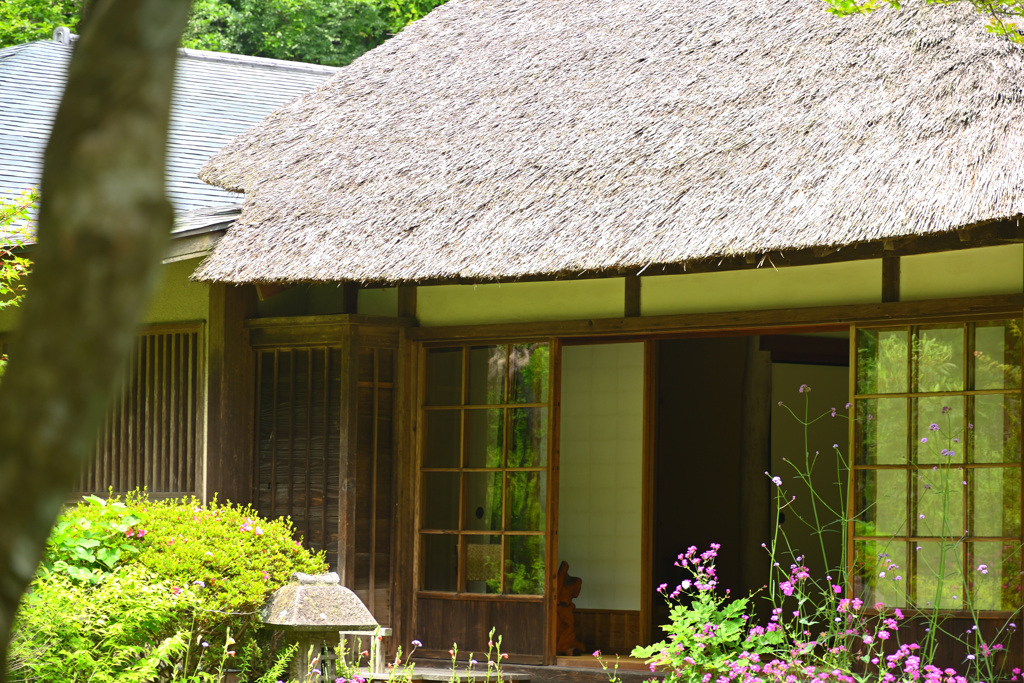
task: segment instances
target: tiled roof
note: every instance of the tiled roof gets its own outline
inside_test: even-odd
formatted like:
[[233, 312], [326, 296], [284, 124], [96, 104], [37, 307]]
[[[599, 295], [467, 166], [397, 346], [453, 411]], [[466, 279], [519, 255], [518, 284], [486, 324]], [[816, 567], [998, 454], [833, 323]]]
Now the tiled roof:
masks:
[[[226, 143], [293, 98], [320, 85], [337, 68], [237, 55], [182, 49], [179, 56], [172, 115], [168, 161], [168, 193], [178, 213], [241, 200], [241, 195], [203, 183], [196, 175], [203, 163]], [[43, 152], [63, 90], [67, 66], [73, 46], [49, 39], [11, 47], [0, 49], [0, 199], [10, 199], [39, 183]], [[189, 229], [181, 220], [176, 230]]]

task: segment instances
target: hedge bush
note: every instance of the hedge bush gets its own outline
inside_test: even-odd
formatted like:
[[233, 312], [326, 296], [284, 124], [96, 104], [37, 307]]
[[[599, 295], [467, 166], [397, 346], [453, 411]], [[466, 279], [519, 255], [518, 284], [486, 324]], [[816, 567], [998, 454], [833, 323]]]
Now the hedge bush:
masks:
[[258, 632], [258, 611], [273, 591], [287, 582], [293, 572], [321, 573], [327, 569], [324, 558], [302, 548], [288, 519], [262, 520], [251, 508], [213, 503], [204, 506], [196, 500], [154, 501], [136, 492], [124, 500], [89, 497], [64, 513], [52, 533], [41, 570], [19, 611], [12, 648], [11, 680], [122, 681], [173, 680], [217, 679], [222, 666], [258, 673], [269, 666], [266, 644], [269, 634]]

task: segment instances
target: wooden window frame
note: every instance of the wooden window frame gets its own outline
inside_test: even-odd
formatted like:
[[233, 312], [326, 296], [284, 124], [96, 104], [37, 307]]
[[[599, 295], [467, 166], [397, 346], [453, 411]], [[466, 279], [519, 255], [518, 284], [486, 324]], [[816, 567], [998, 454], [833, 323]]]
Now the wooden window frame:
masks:
[[[200, 495], [203, 489], [204, 427], [206, 356], [205, 324], [201, 321], [146, 325], [139, 330], [125, 373], [97, 432], [93, 457], [83, 468], [75, 497], [93, 494], [106, 495], [113, 488], [113, 493], [122, 495], [132, 490], [148, 487], [147, 497], [154, 500]], [[187, 421], [181, 433], [167, 428], [168, 421]], [[175, 335], [195, 335], [194, 342], [182, 346]], [[134, 390], [139, 381], [140, 373], [144, 373], [144, 392]], [[184, 383], [185, 392], [175, 383], [175, 379]], [[153, 358], [158, 348], [163, 350], [159, 358]], [[108, 487], [100, 491], [101, 481]], [[144, 343], [145, 353], [139, 352]]]
[[[417, 560], [414, 572], [415, 595], [421, 598], [464, 600], [541, 602], [546, 600], [550, 591], [551, 558], [555, 519], [552, 510], [556, 500], [557, 478], [557, 426], [555, 409], [557, 402], [557, 339], [539, 338], [475, 340], [471, 342], [439, 342], [420, 345], [420, 365], [416, 410], [421, 425], [426, 425], [426, 413], [436, 411], [459, 411], [462, 428], [459, 452], [459, 467], [425, 467], [426, 445], [426, 430], [422, 429], [417, 440], [416, 475], [417, 504], [415, 508], [415, 543]], [[502, 528], [498, 530], [464, 530], [463, 496], [466, 473], [535, 472], [545, 475], [544, 506], [544, 529], [537, 531], [506, 530], [507, 478], [502, 477]], [[545, 465], [529, 467], [508, 467], [504, 460], [509, 448], [509, 424], [511, 411], [518, 408], [543, 408], [547, 410], [547, 448]], [[531, 343], [547, 345], [549, 350], [547, 402], [511, 403], [511, 375], [508, 360], [511, 346]], [[528, 536], [544, 538], [544, 574], [542, 578], [543, 592], [538, 594], [513, 594], [504, 592], [506, 578], [504, 568], [508, 537]], [[466, 468], [465, 463], [465, 424], [467, 411], [474, 409], [500, 409], [503, 413], [502, 447], [503, 463], [500, 467]], [[506, 361], [504, 375], [505, 403], [469, 404], [469, 374], [470, 348], [482, 346], [504, 346]], [[473, 536], [501, 536], [501, 593], [466, 592], [466, 571], [467, 539]], [[458, 530], [423, 528], [425, 473], [459, 473]], [[427, 405], [427, 354], [440, 348], [457, 348], [461, 350], [460, 404], [455, 405]], [[455, 592], [423, 589], [424, 536], [458, 536], [458, 565]]]
[[[912, 453], [922, 435], [917, 432], [918, 418], [913, 399], [950, 397], [962, 400], [964, 458], [954, 465], [964, 471], [964, 481], [971, 481], [970, 471], [987, 469], [1018, 470], [1017, 502], [1022, 514], [1017, 536], [976, 536], [972, 534], [961, 537], [958, 550], [961, 575], [952, 579], [961, 581], [956, 593], [960, 602], [968, 589], [967, 576], [972, 569], [970, 549], [974, 542], [1012, 543], [1021, 549], [1024, 545], [1024, 429], [1017, 434], [1019, 459], [1015, 462], [979, 463], [969, 461], [966, 427], [970, 424], [974, 396], [1016, 396], [1018, 413], [1024, 412], [1024, 382], [1015, 388], [977, 389], [973, 386], [974, 376], [972, 358], [975, 323], [1022, 321], [1022, 310], [981, 315], [959, 316], [885, 322], [855, 322], [850, 325], [850, 376], [851, 416], [849, 428], [850, 459], [848, 489], [848, 526], [846, 531], [847, 563], [850, 596], [855, 594], [856, 543], [877, 541], [884, 537], [858, 535], [855, 528], [859, 505], [855, 491], [858, 474], [871, 471], [907, 471], [906, 512], [907, 522], [912, 525], [919, 510], [911, 478], [913, 472], [932, 470], [935, 463], [907, 462], [898, 464], [862, 462], [856, 419], [860, 402], [883, 399], [904, 399], [907, 403], [906, 453]], [[889, 393], [870, 392], [861, 393], [858, 383], [858, 332], [864, 330], [883, 331], [906, 331], [908, 336], [907, 382], [906, 391]], [[919, 391], [917, 385], [917, 371], [913, 349], [915, 336], [920, 329], [958, 325], [963, 326], [962, 370], [964, 382], [961, 390]], [[912, 534], [908, 533], [886, 536], [885, 540], [905, 545], [907, 566], [899, 569], [906, 583], [902, 591], [906, 604], [895, 605], [907, 613], [921, 615], [937, 611], [954, 618], [971, 618], [975, 613], [992, 618], [1008, 617], [1018, 610], [976, 610], [945, 607], [924, 607], [915, 603], [914, 582], [917, 576], [916, 561], [911, 546], [917, 543], [934, 543], [942, 537]], [[961, 502], [964, 525], [970, 530], [969, 521], [973, 506], [971, 487], [965, 484]], [[1017, 357], [1018, 366], [1024, 368], [1024, 342]]]

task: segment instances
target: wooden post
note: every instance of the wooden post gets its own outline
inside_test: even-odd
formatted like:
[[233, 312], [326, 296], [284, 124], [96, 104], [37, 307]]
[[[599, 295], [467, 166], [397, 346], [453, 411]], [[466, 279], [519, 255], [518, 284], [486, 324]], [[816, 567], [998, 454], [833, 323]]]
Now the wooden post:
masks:
[[770, 469], [771, 357], [769, 352], [760, 351], [760, 336], [747, 337], [746, 363], [743, 379], [742, 445], [740, 456], [740, 499], [741, 503], [740, 554], [743, 569], [741, 593], [758, 588], [764, 581], [768, 558], [761, 550], [761, 543], [770, 540], [770, 498], [769, 481], [764, 473]]
[[338, 570], [341, 584], [355, 591], [356, 517], [356, 486], [357, 430], [358, 414], [357, 408], [358, 328], [353, 325], [347, 327], [342, 340], [341, 393], [340, 402], [340, 466], [339, 470], [340, 496], [338, 547]]
[[391, 552], [393, 581], [391, 606], [392, 612], [391, 618], [398, 642], [408, 642], [415, 637], [415, 582], [418, 569], [418, 560], [414, 551], [416, 542], [415, 525], [417, 434], [415, 407], [421, 383], [415, 379], [419, 376], [418, 349], [412, 342], [407, 341], [403, 332], [399, 344], [396, 378], [395, 441], [393, 473], [394, 527]]
[[255, 312], [256, 295], [253, 287], [218, 284], [210, 284], [210, 293], [208, 366], [209, 370], [208, 399], [208, 416], [206, 424], [206, 451], [201, 489], [203, 501], [211, 500], [215, 492], [221, 502], [227, 500], [241, 504], [252, 502], [254, 479], [253, 446], [254, 357], [243, 322]]
[[625, 277], [624, 290], [625, 290], [624, 313], [624, 317], [639, 317], [641, 314], [641, 279], [639, 276], [629, 275]]
[[898, 302], [900, 299], [900, 285], [901, 265], [899, 256], [883, 256], [882, 261], [882, 302]]

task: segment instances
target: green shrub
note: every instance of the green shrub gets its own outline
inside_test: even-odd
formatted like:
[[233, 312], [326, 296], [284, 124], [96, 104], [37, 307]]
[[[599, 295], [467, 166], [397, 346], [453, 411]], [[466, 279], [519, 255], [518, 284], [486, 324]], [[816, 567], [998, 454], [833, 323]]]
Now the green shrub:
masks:
[[258, 611], [273, 591], [287, 582], [293, 572], [321, 573], [327, 569], [322, 555], [311, 554], [296, 541], [289, 519], [263, 521], [251, 508], [211, 503], [205, 506], [194, 500], [149, 501], [144, 494], [131, 494], [123, 501], [90, 497], [62, 515], [49, 542], [42, 569], [19, 612], [12, 652], [12, 680], [128, 681], [153, 679], [157, 670], [178, 680], [197, 673], [217, 671], [227, 661], [229, 666], [256, 673], [270, 665], [265, 652], [266, 634], [258, 633]]

